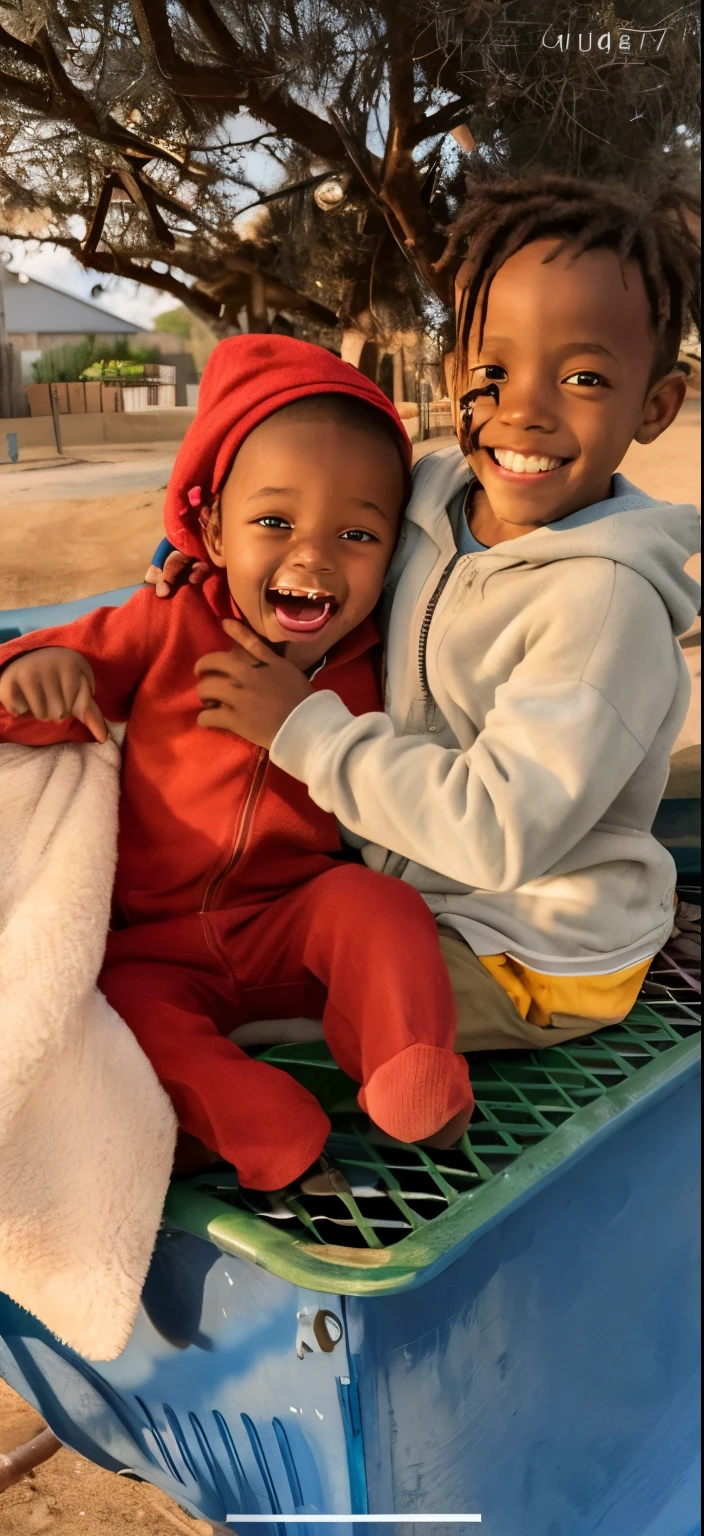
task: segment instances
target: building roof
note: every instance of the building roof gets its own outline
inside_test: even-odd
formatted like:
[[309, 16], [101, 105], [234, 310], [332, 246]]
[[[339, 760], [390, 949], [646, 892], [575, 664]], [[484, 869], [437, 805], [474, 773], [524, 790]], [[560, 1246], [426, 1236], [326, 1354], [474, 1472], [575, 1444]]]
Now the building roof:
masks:
[[73, 333], [80, 335], [135, 334], [141, 327], [112, 314], [93, 302], [77, 298], [34, 278], [25, 283], [20, 283], [18, 275], [6, 269], [1, 273], [7, 334], [26, 332], [49, 333]]

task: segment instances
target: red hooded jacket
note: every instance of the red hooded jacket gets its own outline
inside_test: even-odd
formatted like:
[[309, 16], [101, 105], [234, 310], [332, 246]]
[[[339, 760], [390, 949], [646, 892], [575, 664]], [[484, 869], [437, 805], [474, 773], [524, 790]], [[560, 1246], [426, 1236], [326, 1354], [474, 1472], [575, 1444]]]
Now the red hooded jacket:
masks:
[[[200, 588], [184, 585], [170, 600], [158, 600], [147, 587], [119, 608], [100, 608], [69, 625], [32, 633], [0, 647], [0, 667], [32, 649], [59, 644], [79, 651], [94, 669], [96, 701], [108, 721], [130, 721], [124, 748], [115, 901], [117, 922], [130, 925], [217, 907], [263, 903], [324, 871], [340, 848], [336, 822], [312, 802], [305, 787], [272, 765], [264, 751], [227, 732], [210, 732], [195, 723], [202, 704], [195, 686], [194, 664], [202, 656], [226, 645], [220, 621], [233, 613], [225, 575], [217, 571]], [[385, 413], [395, 425], [405, 465], [410, 468], [410, 443], [392, 405], [373, 383], [325, 350], [287, 338], [255, 336], [226, 340], [214, 350], [203, 377], [198, 411], [178, 454], [166, 497], [165, 522], [170, 541], [186, 553], [205, 558], [198, 523], [199, 500], [218, 488], [247, 432], [284, 405], [313, 393], [345, 393], [365, 399]], [[354, 714], [380, 709], [380, 642], [371, 617], [332, 648], [312, 686], [335, 690]], [[75, 720], [42, 723], [0, 708], [0, 739], [37, 745], [66, 740], [93, 741], [86, 728]]]

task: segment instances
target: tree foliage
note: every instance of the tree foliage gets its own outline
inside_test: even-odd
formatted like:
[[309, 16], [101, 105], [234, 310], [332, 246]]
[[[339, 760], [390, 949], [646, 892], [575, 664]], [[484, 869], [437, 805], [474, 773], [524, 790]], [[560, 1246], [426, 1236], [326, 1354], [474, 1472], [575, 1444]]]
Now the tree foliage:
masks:
[[[440, 264], [468, 165], [490, 173], [542, 167], [600, 177], [617, 177], [646, 190], [667, 177], [692, 178], [698, 146], [698, 31], [694, 5], [664, 15], [653, 0], [635, 0], [628, 14], [607, 2], [596, 19], [586, 0], [566, 2], [563, 21], [537, 0], [262, 0], [41, 0], [1, 0], [0, 19], [0, 233], [55, 241], [89, 267], [165, 290], [215, 328], [233, 326], [244, 303], [252, 324], [265, 326], [267, 308], [293, 309], [313, 327], [355, 323], [374, 336], [423, 321], [440, 325], [449, 308], [451, 273]], [[326, 211], [317, 205], [331, 176], [340, 202]]]

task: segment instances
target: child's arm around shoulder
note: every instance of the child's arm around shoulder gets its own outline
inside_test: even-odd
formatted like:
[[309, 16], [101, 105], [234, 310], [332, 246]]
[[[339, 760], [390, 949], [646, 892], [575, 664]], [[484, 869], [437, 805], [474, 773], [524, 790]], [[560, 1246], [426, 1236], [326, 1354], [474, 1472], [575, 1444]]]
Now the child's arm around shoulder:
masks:
[[152, 657], [162, 614], [153, 615], [154, 605], [142, 590], [121, 607], [96, 609], [67, 625], [33, 632], [0, 646], [0, 739], [37, 745], [66, 740], [85, 741], [106, 739], [105, 720], [124, 721], [129, 717], [132, 696]]
[[[430, 735], [398, 735], [388, 717], [377, 712], [354, 719], [335, 695], [322, 691], [298, 705], [272, 742], [271, 761], [307, 784], [312, 798], [355, 834], [466, 885], [493, 891], [512, 890], [545, 874], [598, 823], [638, 767], [666, 718], [674, 741], [686, 708], [688, 690], [665, 604], [647, 580], [606, 560], [599, 560], [599, 580], [580, 601], [577, 589], [558, 605], [546, 603], [518, 661], [499, 682], [481, 730], [466, 750], [437, 746]], [[467, 719], [467, 738], [472, 738], [472, 636], [460, 634], [450, 653], [445, 639], [435, 662], [455, 706]]]

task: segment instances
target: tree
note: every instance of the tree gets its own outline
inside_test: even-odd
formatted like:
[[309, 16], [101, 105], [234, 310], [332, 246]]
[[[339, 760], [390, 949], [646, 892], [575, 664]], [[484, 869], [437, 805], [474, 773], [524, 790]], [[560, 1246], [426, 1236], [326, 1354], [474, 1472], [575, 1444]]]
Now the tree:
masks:
[[182, 337], [187, 341], [189, 350], [198, 374], [202, 374], [206, 363], [217, 342], [218, 338], [211, 326], [183, 305], [179, 305], [172, 309], [161, 313], [154, 318], [154, 330]]
[[21, 0], [0, 7], [0, 233], [32, 233], [68, 248], [84, 265], [163, 289], [214, 328], [231, 328], [245, 305], [251, 326], [265, 328], [272, 309], [292, 310], [312, 326], [354, 325], [370, 338], [422, 323], [442, 327], [450, 310], [451, 274], [442, 264], [449, 224], [460, 200], [467, 166], [514, 171], [534, 166], [620, 177], [647, 190], [666, 175], [692, 176], [698, 140], [696, 11], [687, 5], [663, 19], [653, 0], [633, 0], [634, 11], [623, 17], [608, 0], [596, 28], [590, 3], [574, 0], [564, 21], [546, 29], [544, 5], [529, 0], [257, 0]]

